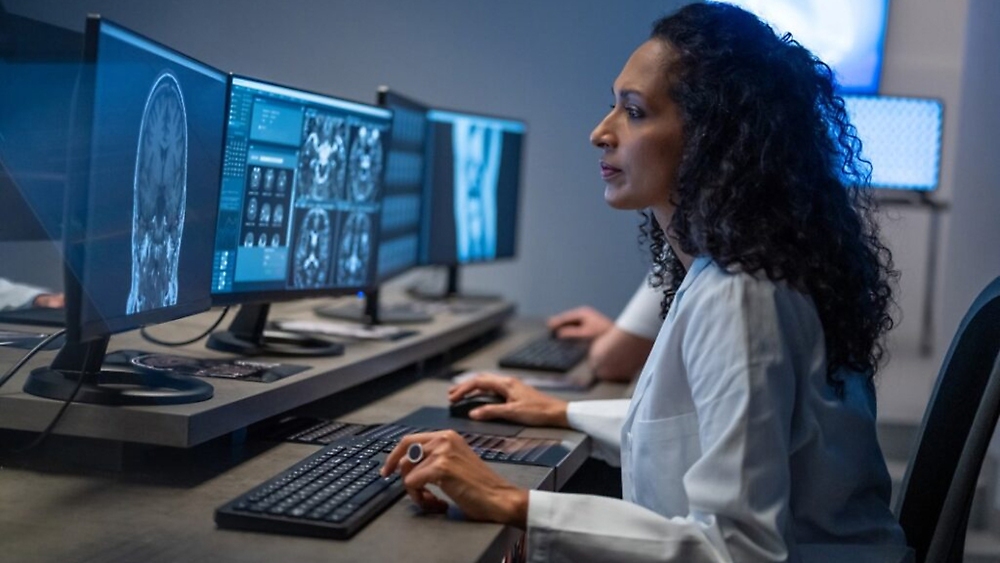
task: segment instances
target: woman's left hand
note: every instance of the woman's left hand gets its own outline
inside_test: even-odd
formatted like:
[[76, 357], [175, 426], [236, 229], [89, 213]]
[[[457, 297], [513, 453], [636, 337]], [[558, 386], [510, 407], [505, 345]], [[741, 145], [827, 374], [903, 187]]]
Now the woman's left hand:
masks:
[[[436, 497], [425, 487], [429, 484], [437, 485], [470, 519], [496, 522], [525, 528], [527, 516], [528, 491], [512, 485], [490, 469], [455, 431], [445, 431], [406, 435], [388, 456], [381, 470], [383, 477], [399, 470], [408, 494], [414, 502], [426, 511], [441, 512], [447, 510], [447, 503]], [[421, 445], [424, 457], [414, 464], [405, 456], [412, 443]]]

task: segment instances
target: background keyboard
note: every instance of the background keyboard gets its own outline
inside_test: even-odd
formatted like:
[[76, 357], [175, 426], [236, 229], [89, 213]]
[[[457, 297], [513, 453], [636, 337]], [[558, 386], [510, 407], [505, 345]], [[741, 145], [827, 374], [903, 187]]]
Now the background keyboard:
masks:
[[562, 339], [546, 336], [527, 343], [501, 357], [498, 361], [498, 366], [507, 368], [549, 371], [564, 373], [573, 368], [587, 357], [589, 341], [582, 339]]

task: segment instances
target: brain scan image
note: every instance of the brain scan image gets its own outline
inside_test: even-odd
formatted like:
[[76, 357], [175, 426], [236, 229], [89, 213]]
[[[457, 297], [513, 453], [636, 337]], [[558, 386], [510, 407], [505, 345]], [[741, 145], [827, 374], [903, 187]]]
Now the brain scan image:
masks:
[[454, 213], [457, 230], [456, 239], [458, 257], [462, 261], [472, 261], [493, 258], [496, 254], [496, 203], [501, 151], [501, 132], [499, 128], [485, 126], [469, 119], [456, 119], [453, 130], [454, 178]]
[[259, 221], [262, 226], [266, 226], [270, 223], [271, 219], [271, 208], [270, 204], [265, 202], [261, 207], [260, 212], [260, 219]]
[[344, 119], [308, 111], [304, 123], [303, 140], [299, 160], [300, 193], [310, 199], [316, 200], [343, 199], [344, 195], [347, 161], [347, 144], [348, 128]]
[[255, 190], [259, 190], [261, 185], [262, 171], [260, 167], [255, 166], [251, 168], [250, 181], [250, 185], [251, 189]]
[[258, 201], [256, 197], [251, 197], [248, 202], [246, 211], [247, 221], [251, 222], [255, 221], [257, 217], [258, 207]]
[[351, 145], [349, 168], [349, 176], [350, 196], [353, 201], [360, 202], [368, 201], [374, 197], [379, 187], [378, 182], [384, 162], [383, 157], [382, 137], [380, 129], [361, 126], [358, 131]]
[[267, 169], [264, 175], [264, 192], [273, 192], [275, 181], [275, 171], [272, 169]]
[[360, 286], [365, 283], [370, 253], [370, 236], [372, 224], [368, 215], [361, 213], [352, 213], [344, 223], [341, 233], [337, 263], [338, 267], [337, 280], [338, 285], [347, 286]]
[[178, 299], [178, 269], [185, 220], [188, 140], [187, 117], [182, 90], [176, 77], [170, 71], [163, 71], [155, 80], [148, 94], [140, 124], [133, 187], [133, 203], [131, 249], [131, 285], [125, 311], [129, 314], [175, 305]]
[[251, 232], [247, 232], [244, 238], [243, 245], [245, 247], [252, 247], [254, 242], [254, 234]]
[[278, 173], [277, 180], [277, 194], [282, 195], [286, 192], [288, 183], [288, 176], [289, 174], [287, 170], [283, 170]]
[[331, 261], [331, 247], [332, 227], [330, 219], [323, 209], [311, 208], [302, 217], [298, 227], [293, 258], [292, 271], [292, 278], [293, 286], [297, 288], [320, 288], [327, 286]]
[[276, 233], [272, 235], [270, 245], [272, 247], [276, 247], [280, 246], [280, 235]]
[[259, 237], [257, 246], [259, 247], [263, 247], [267, 246], [267, 234], [265, 233], [261, 233]]
[[284, 209], [283, 205], [279, 203], [275, 205], [272, 217], [271, 225], [274, 227], [281, 227], [283, 222]]

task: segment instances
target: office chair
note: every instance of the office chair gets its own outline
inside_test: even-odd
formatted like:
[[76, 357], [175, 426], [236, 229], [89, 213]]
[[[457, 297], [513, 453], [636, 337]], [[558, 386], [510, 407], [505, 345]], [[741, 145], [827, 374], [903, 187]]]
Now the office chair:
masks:
[[979, 473], [1000, 412], [1000, 277], [990, 283], [975, 300], [963, 319], [946, 356], [924, 416], [916, 449], [911, 456], [900, 494], [894, 509], [911, 547], [916, 551], [916, 563], [950, 563], [962, 561], [969, 514]]

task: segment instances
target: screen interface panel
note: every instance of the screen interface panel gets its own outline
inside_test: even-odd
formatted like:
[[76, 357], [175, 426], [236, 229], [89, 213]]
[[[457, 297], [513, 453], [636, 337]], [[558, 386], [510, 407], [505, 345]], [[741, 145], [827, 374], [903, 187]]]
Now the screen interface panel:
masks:
[[209, 306], [212, 247], [216, 217], [227, 82], [227, 75], [113, 24], [99, 19], [93, 88], [93, 117], [89, 148], [89, 173], [86, 181], [75, 187], [74, 197], [86, 203], [76, 208], [87, 218], [72, 217], [68, 220], [85, 227], [66, 241], [80, 261], [74, 264], [84, 298], [79, 320], [85, 337], [97, 332], [116, 332], [205, 310]]
[[390, 144], [385, 182], [385, 195], [383, 204], [377, 274], [378, 281], [382, 282], [417, 265], [419, 257], [419, 244], [421, 213], [421, 197], [424, 182], [428, 108], [419, 105], [391, 92], [382, 92], [380, 105], [393, 111], [392, 139]]
[[425, 264], [449, 265], [488, 261], [515, 255], [518, 199], [521, 176], [522, 147], [526, 128], [524, 122], [449, 111], [432, 110], [428, 113], [429, 131], [421, 262]]
[[391, 131], [391, 110], [234, 76], [231, 86], [212, 286], [214, 297], [265, 294], [278, 299], [282, 294], [360, 289], [370, 285], [375, 274], [386, 153]]

